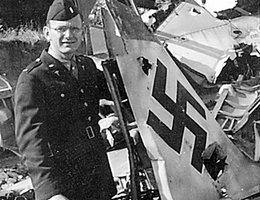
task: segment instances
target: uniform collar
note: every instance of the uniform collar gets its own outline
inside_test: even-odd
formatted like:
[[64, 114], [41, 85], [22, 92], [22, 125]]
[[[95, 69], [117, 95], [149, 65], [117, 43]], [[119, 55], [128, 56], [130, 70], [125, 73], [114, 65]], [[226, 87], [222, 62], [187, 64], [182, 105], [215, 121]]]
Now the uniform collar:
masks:
[[[62, 69], [67, 68], [61, 63], [63, 62], [61, 62], [52, 56], [48, 53], [48, 49], [44, 49], [41, 54], [40, 58], [42, 62], [46, 64], [49, 68], [57, 70], [58, 69]], [[76, 58], [75, 59], [76, 61]]]

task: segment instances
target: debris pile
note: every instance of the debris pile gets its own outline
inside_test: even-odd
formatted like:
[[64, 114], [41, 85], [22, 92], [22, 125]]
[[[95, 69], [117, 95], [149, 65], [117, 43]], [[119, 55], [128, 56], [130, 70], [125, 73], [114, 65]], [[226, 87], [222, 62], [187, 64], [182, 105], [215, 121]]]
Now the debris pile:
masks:
[[34, 193], [32, 185], [31, 180], [28, 175], [28, 172], [26, 168], [22, 163], [19, 157], [8, 150], [1, 150], [0, 159], [1, 159], [0, 166], [0, 199], [3, 200], [34, 200]]
[[259, 152], [258, 148], [259, 144], [259, 135], [258, 131], [259, 127], [260, 112], [259, 111], [260, 99], [259, 86], [258, 81], [253, 85], [248, 84], [260, 78], [258, 77], [245, 81], [241, 81], [231, 84], [222, 86], [215, 100], [216, 104], [212, 110], [213, 115], [224, 131], [236, 146], [250, 158], [255, 161], [259, 161]]

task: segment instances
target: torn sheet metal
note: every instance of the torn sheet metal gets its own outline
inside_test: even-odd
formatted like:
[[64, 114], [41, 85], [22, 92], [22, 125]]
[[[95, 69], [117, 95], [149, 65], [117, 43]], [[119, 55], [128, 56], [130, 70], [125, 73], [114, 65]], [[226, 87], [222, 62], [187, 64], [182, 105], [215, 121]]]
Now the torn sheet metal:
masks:
[[240, 30], [240, 33], [234, 37], [236, 41], [237, 41], [240, 43], [252, 44], [254, 48], [256, 48], [258, 52], [258, 53], [255, 52], [258, 57], [260, 56], [260, 17], [259, 15], [257, 16], [243, 16], [232, 19], [231, 22], [236, 28]]
[[176, 36], [185, 38], [217, 49], [225, 51], [229, 50], [233, 50], [233, 46], [238, 44], [233, 38], [230, 34], [232, 25], [230, 22], [218, 19], [213, 16], [204, 8], [198, 5], [186, 2], [183, 2], [178, 5], [166, 20], [158, 27], [157, 31], [167, 34], [170, 34]]
[[253, 161], [259, 161], [258, 138], [258, 133], [259, 127], [256, 123], [260, 118], [259, 110], [260, 108], [260, 100], [258, 84], [249, 86], [248, 84], [242, 82], [242, 83], [230, 85], [223, 85], [220, 90], [216, 104], [212, 111], [213, 115], [234, 144], [246, 155]]
[[157, 32], [156, 34], [160, 40], [164, 43], [172, 54], [179, 60], [187, 65], [194, 70], [202, 74], [206, 77], [207, 81], [211, 83], [215, 83], [217, 79], [223, 68], [226, 64], [227, 59], [233, 56], [233, 53], [228, 53], [230, 52], [220, 50], [188, 39], [180, 38], [173, 37], [172, 35], [168, 35]]
[[231, 30], [235, 29], [231, 23], [227, 21], [223, 21], [218, 19], [213, 16], [204, 8], [195, 3], [183, 2], [178, 5], [162, 23], [155, 32], [159, 39], [167, 44], [168, 49], [182, 62], [188, 65], [193, 69], [205, 75], [208, 81], [215, 84], [217, 78], [225, 65], [228, 58], [232, 60], [236, 57], [234, 49], [234, 45], [238, 45], [231, 34]]

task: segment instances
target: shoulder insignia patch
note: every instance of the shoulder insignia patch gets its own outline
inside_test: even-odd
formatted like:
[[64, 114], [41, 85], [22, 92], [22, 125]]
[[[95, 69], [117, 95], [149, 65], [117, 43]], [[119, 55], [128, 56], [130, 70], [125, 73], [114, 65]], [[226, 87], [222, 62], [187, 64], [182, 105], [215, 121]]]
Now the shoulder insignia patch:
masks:
[[85, 65], [87, 61], [86, 62], [87, 57], [84, 55], [77, 55], [76, 58], [78, 64], [84, 69], [85, 69], [84, 66], [85, 68], [84, 64]]
[[37, 59], [26, 67], [23, 71], [28, 73], [32, 71], [32, 70], [36, 68], [42, 64], [42, 60], [41, 62], [40, 58], [37, 58]]
[[78, 62], [84, 70], [85, 70], [95, 73], [97, 69], [99, 69], [94, 61], [92, 57], [85, 55], [78, 55], [76, 58]]

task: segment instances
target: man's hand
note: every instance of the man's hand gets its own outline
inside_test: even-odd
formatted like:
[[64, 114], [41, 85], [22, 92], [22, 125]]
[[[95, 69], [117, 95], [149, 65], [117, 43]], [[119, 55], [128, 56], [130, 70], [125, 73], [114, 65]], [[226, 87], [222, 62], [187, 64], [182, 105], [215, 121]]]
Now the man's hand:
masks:
[[59, 195], [55, 195], [48, 200], [70, 200], [68, 198], [61, 194], [57, 194]]
[[104, 99], [100, 99], [99, 104], [99, 113], [100, 117], [104, 118], [104, 116], [105, 118], [108, 114], [113, 113], [115, 112], [114, 103], [115, 102], [108, 100]]
[[107, 140], [112, 148], [114, 146], [114, 142], [113, 133], [119, 131], [120, 131], [118, 119], [119, 118], [113, 115], [112, 115], [110, 116], [109, 116], [100, 120], [99, 121], [98, 123], [100, 127], [100, 131], [103, 138]]

